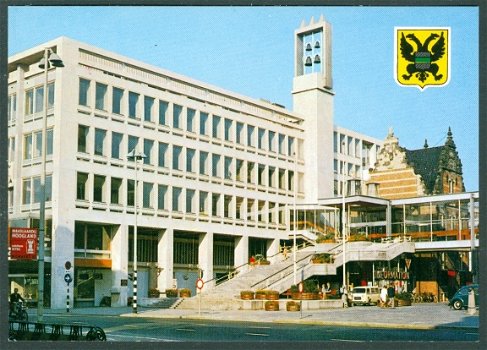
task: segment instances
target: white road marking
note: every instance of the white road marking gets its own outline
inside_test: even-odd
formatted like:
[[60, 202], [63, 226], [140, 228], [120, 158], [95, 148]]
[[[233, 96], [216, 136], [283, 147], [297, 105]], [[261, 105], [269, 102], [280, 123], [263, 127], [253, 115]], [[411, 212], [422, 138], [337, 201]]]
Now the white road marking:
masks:
[[176, 330], [180, 331], [195, 332], [197, 331], [194, 329], [185, 329], [177, 328]]
[[253, 333], [245, 333], [245, 335], [256, 336], [264, 336], [268, 337], [269, 335], [269, 334]]
[[271, 327], [269, 326], [250, 326], [247, 328], [256, 329], [271, 329]]
[[179, 342], [178, 340], [159, 338], [141, 336], [127, 335], [115, 334], [117, 335], [113, 334], [108, 337], [107, 336], [107, 341], [118, 341], [114, 338], [128, 338], [130, 339], [126, 341], [134, 341], [134, 337], [136, 341], [144, 341], [148, 340], [164, 342]]
[[351, 342], [366, 342], [363, 340], [358, 340], [342, 339], [337, 339], [333, 338], [329, 340], [336, 341]]

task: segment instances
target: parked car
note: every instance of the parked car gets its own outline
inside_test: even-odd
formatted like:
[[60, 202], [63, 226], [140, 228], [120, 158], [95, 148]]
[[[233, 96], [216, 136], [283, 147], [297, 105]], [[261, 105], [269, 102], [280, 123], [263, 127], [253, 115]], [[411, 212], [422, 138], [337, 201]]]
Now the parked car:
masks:
[[351, 303], [354, 305], [369, 305], [373, 304], [375, 305], [379, 302], [380, 296], [380, 289], [377, 287], [372, 287], [364, 286], [362, 287], [354, 287], [351, 294]]
[[455, 310], [466, 309], [468, 308], [468, 299], [470, 290], [473, 289], [474, 291], [475, 301], [475, 305], [478, 305], [479, 288], [479, 284], [470, 284], [472, 285], [468, 285], [461, 287], [449, 301], [449, 306], [454, 308]]

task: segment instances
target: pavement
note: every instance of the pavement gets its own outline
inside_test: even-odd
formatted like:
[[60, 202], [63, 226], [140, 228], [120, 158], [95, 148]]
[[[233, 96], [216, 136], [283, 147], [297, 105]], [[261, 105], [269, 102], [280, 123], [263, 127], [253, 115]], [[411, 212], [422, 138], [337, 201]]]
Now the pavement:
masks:
[[[71, 309], [68, 314], [65, 309], [44, 309], [44, 315], [54, 315], [73, 316], [73, 322], [77, 315], [98, 315], [145, 318], [184, 319], [247, 322], [259, 322], [345, 326], [380, 328], [425, 329], [462, 329], [474, 331], [478, 331], [479, 325], [479, 309], [472, 315], [465, 310], [453, 310], [445, 303], [419, 303], [411, 306], [391, 308], [382, 308], [375, 306], [357, 306], [339, 309], [307, 310], [300, 312], [252, 310], [237, 310], [221, 311], [200, 309], [200, 310], [159, 309], [139, 306], [137, 314], [133, 313], [131, 307], [102, 307], [80, 308]], [[31, 317], [35, 318], [36, 309], [30, 309]]]

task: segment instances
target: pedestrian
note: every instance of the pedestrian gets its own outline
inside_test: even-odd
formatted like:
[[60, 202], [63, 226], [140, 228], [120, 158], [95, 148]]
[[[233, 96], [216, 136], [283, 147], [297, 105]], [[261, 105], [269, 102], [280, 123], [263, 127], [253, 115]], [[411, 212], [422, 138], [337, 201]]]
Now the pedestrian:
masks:
[[284, 246], [283, 251], [284, 258], [286, 261], [287, 257], [288, 251], [286, 246]]
[[341, 289], [342, 290], [342, 294], [341, 296], [343, 304], [343, 307], [346, 308], [348, 307], [348, 297], [347, 288], [344, 284]]
[[18, 288], [14, 288], [14, 292], [11, 294], [9, 299], [10, 303], [9, 304], [11, 313], [15, 313], [17, 311], [16, 309], [17, 305], [20, 301], [25, 302], [25, 300], [20, 294], [18, 291]]
[[389, 305], [391, 308], [395, 308], [395, 304], [394, 300], [395, 296], [395, 290], [393, 282], [392, 284], [391, 282], [387, 290], [387, 296], [389, 300]]
[[380, 293], [380, 306], [383, 307], [387, 307], [387, 289], [386, 285], [383, 285], [383, 286]]

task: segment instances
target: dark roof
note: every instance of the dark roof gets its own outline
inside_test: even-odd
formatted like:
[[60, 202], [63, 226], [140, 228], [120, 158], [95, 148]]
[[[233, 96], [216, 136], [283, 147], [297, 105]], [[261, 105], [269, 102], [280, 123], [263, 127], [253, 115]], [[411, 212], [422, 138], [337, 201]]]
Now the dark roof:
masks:
[[432, 194], [434, 190], [435, 184], [440, 168], [439, 164], [440, 158], [441, 153], [445, 146], [426, 148], [415, 150], [406, 150], [406, 156], [408, 163], [413, 167], [416, 174], [421, 175], [423, 181], [426, 187], [426, 191], [428, 194]]

